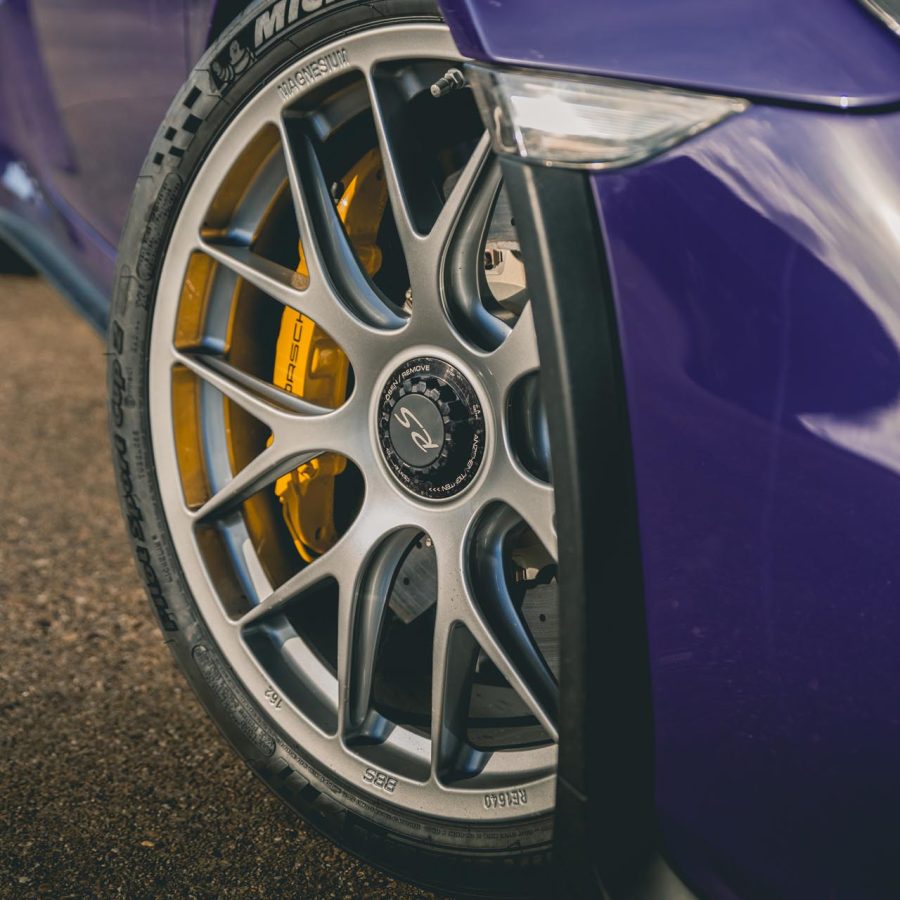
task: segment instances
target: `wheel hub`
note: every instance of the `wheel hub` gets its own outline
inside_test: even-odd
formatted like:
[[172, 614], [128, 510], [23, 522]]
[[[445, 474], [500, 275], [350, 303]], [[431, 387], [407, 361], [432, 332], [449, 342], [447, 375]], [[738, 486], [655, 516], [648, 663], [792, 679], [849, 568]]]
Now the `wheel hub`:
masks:
[[402, 486], [419, 497], [430, 500], [445, 500], [460, 494], [472, 483], [478, 472], [484, 454], [485, 424], [483, 408], [471, 384], [458, 368], [445, 361], [431, 357], [419, 357], [407, 361], [394, 370], [382, 391], [378, 412], [377, 425], [379, 444], [389, 469]]

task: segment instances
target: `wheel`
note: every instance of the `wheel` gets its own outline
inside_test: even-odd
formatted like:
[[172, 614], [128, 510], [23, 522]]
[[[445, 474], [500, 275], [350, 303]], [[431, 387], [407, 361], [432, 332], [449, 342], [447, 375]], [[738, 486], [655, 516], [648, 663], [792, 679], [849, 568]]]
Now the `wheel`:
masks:
[[555, 787], [558, 690], [557, 553], [547, 434], [527, 280], [499, 169], [466, 86], [433, 97], [431, 86], [461, 61], [432, 4], [418, 0], [285, 4], [251, 7], [212, 47], [172, 105], [139, 179], [122, 243], [110, 327], [110, 423], [119, 488], [137, 563], [170, 648], [210, 715], [247, 764], [298, 814], [348, 850], [403, 878], [456, 893], [522, 896], [540, 890], [548, 861]]

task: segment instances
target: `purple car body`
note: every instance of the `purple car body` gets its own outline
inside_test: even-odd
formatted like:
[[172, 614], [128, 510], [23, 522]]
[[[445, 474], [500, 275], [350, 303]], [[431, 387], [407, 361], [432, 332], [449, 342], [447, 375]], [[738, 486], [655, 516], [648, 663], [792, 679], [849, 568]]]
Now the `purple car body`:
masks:
[[[739, 95], [753, 102], [748, 111], [642, 165], [590, 176], [616, 310], [633, 451], [654, 723], [654, 788], [661, 852], [690, 887], [705, 896], [875, 897], [899, 895], [900, 711], [900, 41], [852, 0], [691, 0], [678, 4], [665, 0], [443, 0], [442, 7], [463, 53], [488, 62], [574, 71]], [[8, 0], [0, 5], [0, 232], [29, 251], [100, 324], [112, 279], [115, 245], [142, 157], [174, 93], [205, 45], [214, 11], [209, 0], [156, 0], [148, 5], [99, 0]]]

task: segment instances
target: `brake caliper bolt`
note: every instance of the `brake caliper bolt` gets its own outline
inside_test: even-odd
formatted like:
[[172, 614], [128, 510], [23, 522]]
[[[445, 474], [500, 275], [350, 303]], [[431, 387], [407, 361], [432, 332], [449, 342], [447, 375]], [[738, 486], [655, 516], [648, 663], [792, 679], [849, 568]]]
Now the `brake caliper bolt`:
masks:
[[465, 85], [465, 77], [461, 71], [457, 68], [451, 68], [439, 79], [431, 86], [430, 91], [433, 97], [441, 97]]

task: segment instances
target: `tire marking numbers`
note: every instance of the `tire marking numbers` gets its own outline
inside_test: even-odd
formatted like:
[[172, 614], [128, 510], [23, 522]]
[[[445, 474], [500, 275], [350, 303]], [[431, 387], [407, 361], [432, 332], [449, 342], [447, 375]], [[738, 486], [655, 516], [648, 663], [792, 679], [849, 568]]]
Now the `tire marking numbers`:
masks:
[[264, 695], [269, 704], [276, 709], [282, 709], [283, 699], [280, 694], [270, 687], [269, 686], [266, 690]]
[[528, 798], [526, 789], [514, 789], [508, 791], [492, 792], [484, 794], [483, 799], [483, 804], [485, 809], [500, 809], [523, 806], [528, 803]]

